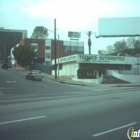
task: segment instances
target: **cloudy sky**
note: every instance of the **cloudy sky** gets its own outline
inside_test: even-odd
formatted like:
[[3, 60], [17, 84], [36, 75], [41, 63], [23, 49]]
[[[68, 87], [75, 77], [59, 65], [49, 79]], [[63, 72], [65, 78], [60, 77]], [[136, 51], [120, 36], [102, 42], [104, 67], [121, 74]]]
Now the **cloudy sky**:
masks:
[[[85, 42], [85, 53], [88, 53], [87, 38], [86, 32], [89, 31], [96, 32], [98, 35], [98, 18], [123, 17], [140, 17], [140, 0], [0, 0], [0, 26], [9, 29], [23, 29], [28, 30], [28, 37], [30, 37], [34, 28], [37, 26], [44, 26], [50, 30], [54, 30], [54, 18], [56, 18], [57, 34], [59, 34], [61, 40], [69, 40], [68, 35], [68, 31], [76, 31], [81, 32], [81, 36], [80, 41]], [[92, 51], [91, 49], [92, 54], [97, 54], [99, 49], [106, 49], [107, 45], [112, 45], [116, 41], [124, 39], [122, 38], [102, 38], [96, 39], [94, 34], [91, 38], [92, 42]], [[49, 38], [53, 38], [53, 33], [49, 32]]]

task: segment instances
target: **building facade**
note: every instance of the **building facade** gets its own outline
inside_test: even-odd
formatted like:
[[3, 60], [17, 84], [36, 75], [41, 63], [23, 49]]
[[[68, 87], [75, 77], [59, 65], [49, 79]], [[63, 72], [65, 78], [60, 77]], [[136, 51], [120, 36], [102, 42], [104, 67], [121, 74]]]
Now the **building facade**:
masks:
[[16, 45], [18, 42], [24, 38], [27, 38], [27, 30], [23, 30], [9, 29], [5, 29], [1, 27], [0, 30], [0, 59], [3, 59], [1, 60], [6, 61], [5, 59], [10, 55], [10, 51], [12, 47]]
[[[36, 58], [35, 63], [41, 63], [45, 65], [48, 65], [52, 70], [56, 67], [51, 67], [52, 65], [51, 63], [54, 58], [55, 60], [55, 41], [50, 39], [45, 39], [47, 40], [41, 39], [25, 38], [23, 40], [19, 41], [19, 44], [17, 46], [20, 44], [21, 45], [25, 44], [23, 43], [29, 43], [34, 49], [35, 47], [35, 51], [36, 49], [38, 53], [38, 58]], [[64, 41], [60, 40], [58, 41], [57, 39], [56, 44], [56, 59], [62, 57], [68, 56], [74, 54], [84, 54], [84, 42], [74, 41]], [[11, 50], [11, 54], [13, 58], [12, 52]]]
[[[104, 75], [112, 75], [117, 78], [126, 81], [134, 83], [139, 82], [140, 82], [140, 58], [138, 57], [119, 56], [101, 55], [96, 55], [80, 54], [77, 54], [69, 56], [60, 58], [59, 57], [59, 61], [57, 58], [57, 64], [61, 65], [61, 69], [58, 69], [58, 66], [57, 68], [57, 72], [59, 72], [59, 76], [66, 76], [77, 77], [77, 70], [82, 67], [86, 67], [85, 68], [90, 66], [101, 67]], [[52, 65], [54, 65], [54, 59], [52, 62]], [[52, 74], [55, 75], [54, 71], [53, 70]]]
[[37, 39], [29, 38], [25, 38], [19, 42], [19, 45], [22, 45], [26, 43], [30, 44], [35, 50], [36, 51], [37, 51], [38, 56], [36, 57], [38, 57], [36, 61], [39, 62], [44, 63], [45, 59], [45, 52], [44, 54], [45, 50], [45, 40], [43, 39]]
[[[60, 40], [58, 41], [57, 39], [56, 44], [56, 58], [68, 56], [74, 54], [84, 54], [84, 42], [74, 41], [64, 41]], [[48, 39], [46, 40], [45, 41], [45, 59], [46, 61], [50, 61], [54, 59], [55, 59], [55, 41], [53, 40]]]

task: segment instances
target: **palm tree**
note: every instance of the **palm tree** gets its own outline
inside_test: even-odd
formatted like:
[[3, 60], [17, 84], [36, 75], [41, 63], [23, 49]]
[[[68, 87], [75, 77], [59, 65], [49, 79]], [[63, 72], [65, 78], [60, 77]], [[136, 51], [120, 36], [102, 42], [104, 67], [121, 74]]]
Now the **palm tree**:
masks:
[[86, 34], [88, 35], [88, 42], [89, 50], [89, 54], [91, 54], [91, 43], [92, 45], [91, 40], [90, 38], [93, 33], [92, 31], [88, 31]]

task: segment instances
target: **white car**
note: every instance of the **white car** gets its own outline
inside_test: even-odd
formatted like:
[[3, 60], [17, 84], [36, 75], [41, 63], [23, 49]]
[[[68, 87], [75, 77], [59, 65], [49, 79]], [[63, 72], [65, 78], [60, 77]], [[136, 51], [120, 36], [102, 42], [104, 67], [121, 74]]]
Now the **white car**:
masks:
[[32, 71], [26, 75], [26, 79], [36, 80], [40, 81], [44, 78], [43, 77], [39, 72], [32, 72]]

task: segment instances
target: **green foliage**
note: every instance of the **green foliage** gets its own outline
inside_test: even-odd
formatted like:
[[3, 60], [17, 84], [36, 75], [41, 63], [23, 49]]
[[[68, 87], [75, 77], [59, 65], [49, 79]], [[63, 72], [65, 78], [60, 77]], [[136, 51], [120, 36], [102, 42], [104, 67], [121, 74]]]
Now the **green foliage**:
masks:
[[17, 61], [18, 64], [24, 67], [28, 65], [30, 65], [34, 58], [35, 57], [37, 56], [37, 52], [35, 52], [35, 51], [31, 46], [30, 44], [26, 44], [26, 43], [23, 45], [19, 45], [19, 46], [14, 48], [13, 52], [12, 52], [14, 56]]
[[[119, 53], [126, 53], [132, 55], [137, 55], [135, 54], [140, 53], [139, 48], [140, 50], [140, 37], [131, 37], [127, 38], [127, 40], [123, 40], [125, 39], [118, 41], [117, 41], [112, 45], [107, 46], [106, 50], [100, 50], [97, 52], [101, 55], [102, 54], [115, 55]], [[138, 50], [138, 52], [135, 51]]]
[[31, 37], [33, 38], [40, 39], [44, 39], [48, 37], [48, 29], [46, 27], [42, 26], [36, 26], [33, 32]]
[[79, 68], [77, 71], [77, 74], [79, 79], [96, 79], [97, 73], [98, 72], [100, 78], [102, 76], [100, 75], [104, 72], [102, 72], [102, 68], [100, 67], [81, 67], [83, 68]]
[[126, 44], [125, 40], [121, 40], [123, 41], [118, 41], [114, 43], [114, 51], [119, 53], [120, 52], [127, 48], [127, 44]]

